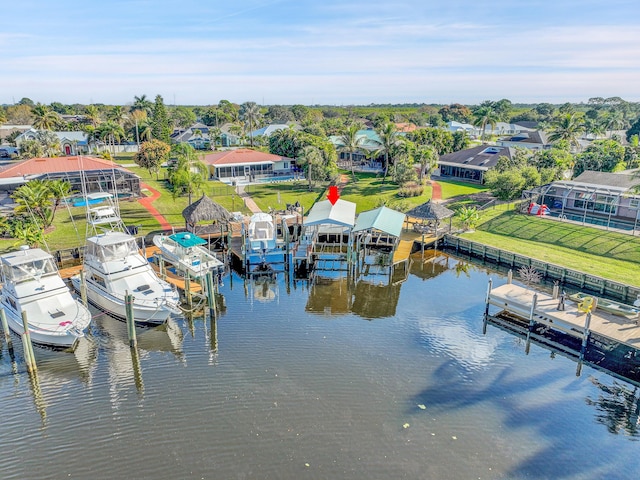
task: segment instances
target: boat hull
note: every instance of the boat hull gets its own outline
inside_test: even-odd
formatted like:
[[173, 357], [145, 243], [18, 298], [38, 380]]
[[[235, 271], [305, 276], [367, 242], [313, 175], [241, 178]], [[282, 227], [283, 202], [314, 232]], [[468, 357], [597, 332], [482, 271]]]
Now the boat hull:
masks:
[[[42, 346], [58, 349], [74, 349], [79, 339], [84, 337], [84, 332], [91, 320], [91, 313], [83, 306], [78, 303], [79, 315], [78, 327], [71, 325], [66, 328], [62, 327], [56, 330], [46, 330], [30, 325], [29, 332], [32, 343]], [[18, 335], [24, 335], [24, 327], [22, 319], [22, 315], [18, 316], [17, 312], [13, 311], [10, 306], [2, 302], [0, 305], [5, 311], [8, 326], [11, 331]]]
[[[126, 311], [124, 299], [110, 294], [87, 281], [86, 289], [87, 299], [92, 305], [118, 319], [126, 320]], [[164, 323], [171, 314], [177, 311], [164, 305], [155, 306], [151, 307], [137, 303], [134, 295], [133, 309], [134, 323], [141, 325], [158, 325]], [[71, 278], [73, 288], [80, 293], [80, 279], [77, 275]]]

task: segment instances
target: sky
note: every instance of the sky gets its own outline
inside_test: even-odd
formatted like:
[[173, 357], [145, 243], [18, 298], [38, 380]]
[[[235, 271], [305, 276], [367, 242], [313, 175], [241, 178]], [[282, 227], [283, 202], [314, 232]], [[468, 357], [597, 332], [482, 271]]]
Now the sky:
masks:
[[36, 102], [127, 104], [143, 94], [152, 100], [159, 94], [168, 105], [213, 105], [224, 99], [237, 103], [327, 105], [359, 105], [397, 103], [472, 104], [505, 98], [515, 103], [587, 102], [589, 98], [618, 96], [629, 101], [640, 101], [640, 15], [636, 0], [437, 0], [225, 0], [174, 1], [156, 0], [25, 0], [4, 2], [0, 12], [0, 104], [11, 104], [26, 96]]

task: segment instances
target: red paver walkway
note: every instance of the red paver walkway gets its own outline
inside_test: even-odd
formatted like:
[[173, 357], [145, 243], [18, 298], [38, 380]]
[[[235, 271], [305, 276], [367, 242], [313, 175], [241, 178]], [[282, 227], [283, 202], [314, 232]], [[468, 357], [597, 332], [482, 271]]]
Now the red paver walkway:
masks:
[[441, 185], [437, 183], [438, 182], [432, 180], [431, 182], [432, 190], [432, 200], [434, 201], [438, 201], [442, 200], [442, 190]]
[[147, 184], [141, 182], [141, 188], [149, 190], [153, 194], [150, 196], [141, 198], [137, 201], [151, 214], [160, 224], [161, 229], [166, 230], [170, 230], [172, 227], [166, 219], [159, 212], [153, 205], [153, 203], [156, 199], [160, 197], [160, 193], [156, 190]]

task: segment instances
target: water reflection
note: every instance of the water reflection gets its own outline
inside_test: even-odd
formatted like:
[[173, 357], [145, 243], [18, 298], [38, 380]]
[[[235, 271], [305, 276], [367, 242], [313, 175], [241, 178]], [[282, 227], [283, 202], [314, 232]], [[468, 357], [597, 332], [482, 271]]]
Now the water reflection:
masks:
[[595, 407], [598, 413], [596, 415], [596, 421], [606, 426], [607, 430], [613, 434], [624, 433], [629, 436], [636, 437], [640, 436], [640, 396], [637, 385], [632, 387], [614, 381], [611, 385], [607, 385], [596, 378], [592, 376], [588, 379], [601, 391], [597, 398], [587, 397], [587, 404]]

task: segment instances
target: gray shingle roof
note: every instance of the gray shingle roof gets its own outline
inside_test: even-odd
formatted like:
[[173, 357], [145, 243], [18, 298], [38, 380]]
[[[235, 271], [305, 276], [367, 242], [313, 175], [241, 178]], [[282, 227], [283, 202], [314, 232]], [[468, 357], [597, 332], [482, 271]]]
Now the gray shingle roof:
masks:
[[440, 156], [439, 163], [443, 164], [460, 166], [485, 170], [495, 166], [501, 156], [505, 156], [511, 159], [512, 155], [509, 147], [494, 146], [488, 145], [482, 145]]
[[640, 178], [632, 174], [591, 171], [585, 171], [577, 177], [573, 179], [574, 182], [613, 187], [623, 188], [627, 189], [640, 184]]

